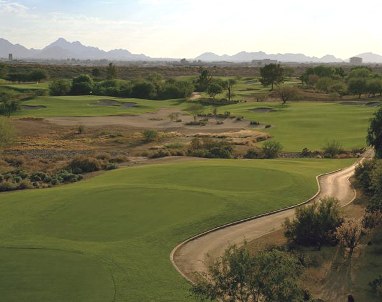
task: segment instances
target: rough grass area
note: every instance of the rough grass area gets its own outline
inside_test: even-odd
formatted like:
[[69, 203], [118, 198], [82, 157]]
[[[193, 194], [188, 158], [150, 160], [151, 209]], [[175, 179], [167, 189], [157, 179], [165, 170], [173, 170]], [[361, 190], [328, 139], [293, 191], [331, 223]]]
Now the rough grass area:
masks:
[[187, 290], [188, 285], [173, 268], [169, 259], [169, 253], [176, 244], [194, 234], [224, 223], [297, 203], [313, 195], [317, 189], [314, 175], [349, 165], [350, 160], [195, 160], [190, 161], [130, 167], [112, 171], [76, 184], [42, 190], [25, 191], [1, 195], [0, 204], [0, 258], [0, 290], [3, 301], [23, 301], [27, 298], [28, 302], [41, 301], [75, 301], [74, 296], [80, 301], [190, 301]]

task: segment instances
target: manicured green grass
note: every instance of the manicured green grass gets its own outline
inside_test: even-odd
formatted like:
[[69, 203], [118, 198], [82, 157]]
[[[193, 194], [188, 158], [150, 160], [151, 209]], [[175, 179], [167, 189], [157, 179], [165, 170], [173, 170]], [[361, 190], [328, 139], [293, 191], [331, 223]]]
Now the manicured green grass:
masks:
[[313, 195], [317, 189], [314, 175], [349, 165], [351, 160], [199, 160], [122, 168], [79, 183], [49, 189], [18, 192], [0, 195], [0, 259], [0, 292], [2, 301], [131, 301], [193, 301], [188, 296], [188, 285], [173, 268], [169, 260], [170, 251], [176, 244], [190, 236], [224, 223], [297, 203]]
[[[311, 150], [321, 150], [326, 143], [333, 140], [339, 141], [345, 149], [350, 150], [355, 147], [361, 147], [366, 145], [365, 138], [370, 119], [377, 108], [363, 105], [344, 105], [336, 103], [308, 102], [291, 102], [284, 106], [279, 103], [269, 102], [249, 102], [226, 106], [220, 108], [220, 112], [229, 111], [235, 115], [241, 115], [250, 120], [272, 125], [271, 129], [263, 129], [283, 145], [285, 151], [300, 151], [305, 147]], [[251, 110], [257, 108], [268, 107], [274, 109], [274, 112], [254, 112]]]
[[49, 82], [33, 83], [22, 83], [18, 84], [10, 83], [1, 83], [0, 81], [0, 83], [3, 86], [20, 90], [48, 90]]
[[[23, 109], [15, 114], [18, 116], [44, 117], [61, 116], [101, 116], [112, 115], [135, 114], [140, 114], [155, 111], [161, 108], [180, 106], [180, 111], [184, 106], [182, 106], [183, 100], [150, 100], [126, 98], [119, 98], [100, 96], [60, 96], [56, 97], [48, 96], [43, 96], [29, 101], [23, 102], [22, 105], [37, 106], [45, 106], [45, 108], [30, 110]], [[101, 100], [114, 100], [123, 103], [128, 103], [130, 102], [138, 104], [136, 106], [127, 108], [122, 106], [101, 106], [96, 103]]]

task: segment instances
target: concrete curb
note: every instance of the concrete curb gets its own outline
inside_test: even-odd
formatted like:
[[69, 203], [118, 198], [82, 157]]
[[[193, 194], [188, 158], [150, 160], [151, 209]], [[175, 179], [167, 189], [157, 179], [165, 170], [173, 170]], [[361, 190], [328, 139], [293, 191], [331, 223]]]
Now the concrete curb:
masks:
[[[174, 258], [175, 255], [179, 249], [188, 243], [194, 240], [204, 236], [210, 233], [245, 222], [246, 222], [268, 216], [288, 210], [296, 208], [303, 205], [307, 204], [315, 199], [321, 192], [320, 178], [324, 176], [336, 173], [343, 170], [343, 169], [338, 169], [334, 171], [329, 172], [320, 174], [316, 176], [316, 180], [318, 187], [316, 194], [307, 200], [298, 204], [280, 209], [253, 216], [236, 221], [222, 225], [206, 231], [193, 236], [187, 239], [179, 244], [171, 251], [170, 256], [170, 260], [172, 264], [179, 274], [190, 283], [193, 284], [193, 281], [189, 278], [180, 270], [175, 261]], [[357, 161], [349, 167], [356, 166], [365, 159], [363, 158]], [[356, 192], [353, 188], [354, 196], [350, 202], [343, 206], [346, 206], [354, 201], [356, 197]], [[350, 184], [350, 179], [348, 179], [348, 180]]]

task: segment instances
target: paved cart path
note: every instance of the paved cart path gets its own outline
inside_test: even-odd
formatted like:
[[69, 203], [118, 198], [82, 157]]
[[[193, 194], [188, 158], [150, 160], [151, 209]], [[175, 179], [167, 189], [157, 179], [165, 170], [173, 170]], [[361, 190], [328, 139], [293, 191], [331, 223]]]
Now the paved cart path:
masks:
[[[292, 218], [295, 212], [294, 207], [280, 212], [250, 220], [210, 232], [206, 234], [184, 242], [177, 246], [172, 252], [170, 256], [171, 260], [175, 267], [183, 277], [192, 282], [193, 276], [193, 272], [201, 272], [206, 271], [206, 266], [211, 259], [215, 259], [223, 254], [224, 250], [231, 244], [241, 245], [245, 241], [252, 241], [276, 230], [281, 228], [283, 223], [287, 217]], [[351, 186], [349, 179], [354, 173], [356, 164], [347, 168], [328, 174], [317, 177], [319, 184], [319, 191], [309, 202], [313, 202], [327, 196], [331, 196], [337, 198], [340, 202], [341, 206], [345, 206], [353, 201], [355, 197], [355, 192]], [[365, 157], [371, 156], [371, 152], [366, 152]]]

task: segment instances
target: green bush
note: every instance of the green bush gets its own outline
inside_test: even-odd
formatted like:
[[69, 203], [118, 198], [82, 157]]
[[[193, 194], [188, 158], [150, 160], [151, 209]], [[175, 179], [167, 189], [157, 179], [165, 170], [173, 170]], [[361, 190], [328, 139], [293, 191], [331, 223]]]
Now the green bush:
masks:
[[265, 158], [269, 159], [273, 158], [277, 158], [283, 147], [282, 146], [279, 142], [273, 141], [268, 141], [264, 143], [262, 148], [262, 152]]
[[102, 165], [100, 161], [96, 158], [80, 156], [75, 158], [69, 163], [68, 168], [69, 169], [75, 174], [87, 173], [101, 170], [102, 169]]
[[334, 233], [339, 226], [344, 222], [340, 210], [338, 201], [334, 198], [323, 198], [320, 202], [305, 206], [296, 208], [296, 217], [291, 221], [287, 218], [284, 225], [285, 229], [284, 234], [289, 241], [293, 243], [305, 246], [316, 246], [319, 248], [325, 244], [332, 244], [336, 243]]
[[152, 142], [156, 140], [157, 140], [159, 135], [157, 131], [148, 129], [146, 131], [145, 129], [143, 133], [144, 139], [144, 141], [147, 142]]
[[324, 156], [326, 157], [333, 158], [343, 152], [343, 150], [342, 146], [338, 141], [334, 140], [333, 140], [329, 142], [323, 147]]
[[210, 138], [201, 138], [203, 139], [194, 138], [191, 142], [190, 146], [187, 151], [190, 156], [210, 158], [232, 158], [233, 148], [228, 142], [224, 141], [215, 140]]
[[53, 80], [49, 85], [49, 91], [50, 95], [55, 96], [64, 96], [69, 94], [71, 90], [71, 85], [70, 81], [62, 79], [57, 79], [59, 80]]
[[252, 159], [261, 158], [262, 156], [262, 154], [260, 150], [256, 149], [249, 149], [244, 156], [244, 158], [248, 159]]

